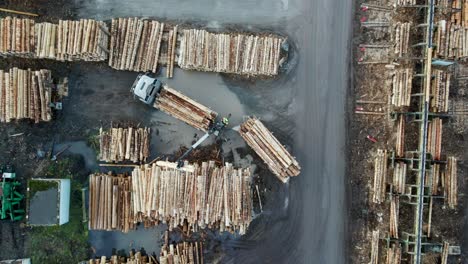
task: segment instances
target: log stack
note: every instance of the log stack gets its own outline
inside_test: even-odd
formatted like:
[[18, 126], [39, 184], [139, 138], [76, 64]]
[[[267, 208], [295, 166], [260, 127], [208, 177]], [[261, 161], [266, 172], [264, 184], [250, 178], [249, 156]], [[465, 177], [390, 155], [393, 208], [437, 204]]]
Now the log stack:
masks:
[[440, 164], [436, 163], [437, 164], [433, 164], [431, 174], [431, 182], [429, 182], [428, 181], [427, 186], [431, 186], [431, 191], [432, 195], [438, 195], [439, 193], [439, 187], [441, 174], [440, 169]]
[[261, 121], [256, 118], [250, 118], [240, 126], [240, 134], [251, 148], [254, 150], [267, 165], [270, 170], [283, 182], [286, 183], [289, 179], [291, 177], [299, 175], [301, 169], [298, 162], [295, 159], [264, 125]]
[[51, 101], [52, 87], [53, 86], [51, 74], [50, 70], [38, 70], [36, 71], [13, 68], [8, 71], [0, 70], [0, 122], [9, 122], [15, 119], [29, 119], [34, 120], [36, 124], [41, 121], [52, 121], [52, 114], [50, 106]]
[[443, 247], [441, 255], [441, 262], [439, 263], [443, 264], [447, 264], [448, 262], [449, 251], [450, 245], [448, 242], [444, 241]]
[[413, 67], [404, 67], [395, 69], [391, 77], [392, 79], [392, 92], [391, 103], [395, 106], [399, 107], [404, 106], [410, 106], [411, 94], [412, 82], [414, 74], [413, 71]]
[[105, 61], [108, 57], [109, 34], [107, 26], [104, 22], [90, 19], [82, 19], [78, 21], [60, 20], [56, 28], [57, 32], [56, 57], [55, 59], [62, 61], [74, 61], [78, 60], [91, 61]]
[[386, 264], [399, 264], [401, 263], [401, 259], [402, 249], [400, 245], [394, 244], [392, 246], [387, 249], [387, 255]]
[[393, 191], [400, 194], [404, 194], [405, 192], [406, 179], [407, 169], [407, 164], [403, 162], [396, 162], [395, 165], [393, 176]]
[[172, 243], [169, 247], [165, 246], [162, 248], [161, 252], [160, 261], [159, 259], [160, 264], [204, 264], [203, 260], [202, 243], [200, 242], [188, 243], [190, 242], [184, 242], [173, 245]]
[[409, 43], [410, 35], [411, 23], [409, 22], [404, 23], [400, 22], [396, 22], [393, 28], [392, 42], [393, 40], [394, 44], [394, 52], [395, 56], [400, 57], [409, 53]]
[[160, 222], [168, 224], [170, 230], [178, 226], [187, 226], [191, 231], [206, 227], [223, 231], [237, 232], [241, 235], [245, 233], [252, 219], [252, 206], [251, 173], [249, 169], [234, 169], [231, 164], [227, 163], [222, 167], [216, 167], [214, 161], [204, 162], [200, 165], [187, 165], [181, 169], [176, 168], [177, 164], [159, 161], [150, 165], [146, 165], [136, 168], [132, 173], [132, 183], [133, 189], [132, 196], [134, 216], [135, 221], [157, 224]]
[[234, 34], [212, 33], [205, 30], [191, 29], [184, 29], [181, 33], [181, 38], [179, 51], [178, 64], [182, 69], [205, 71], [252, 75], [266, 75], [268, 76], [277, 75], [281, 59], [281, 48], [285, 39], [281, 37], [272, 35], [264, 36], [258, 36], [243, 34]]
[[431, 89], [431, 93], [432, 97], [430, 102], [431, 112], [448, 112], [449, 104], [449, 92], [450, 88], [451, 74], [445, 71], [439, 70], [433, 70], [432, 73], [435, 77], [432, 81]]
[[453, 209], [457, 206], [458, 202], [458, 194], [457, 175], [457, 158], [453, 157], [448, 157], [446, 170], [445, 175], [445, 194], [447, 201], [448, 206], [452, 209]]
[[451, 22], [446, 22], [445, 20], [439, 21], [437, 32], [434, 37], [434, 41], [436, 46], [435, 57], [446, 59], [450, 59], [459, 60], [468, 57], [468, 25], [462, 25]]
[[41, 58], [56, 59], [57, 31], [59, 25], [45, 22], [47, 23], [39, 23], [35, 24], [35, 34], [36, 38], [35, 39], [36, 47], [35, 58]]
[[105, 132], [101, 126], [100, 131], [100, 150], [98, 159], [107, 162], [114, 162], [131, 161], [135, 163], [140, 162], [145, 162], [149, 156], [150, 134], [150, 128], [118, 127], [113, 127], [106, 131]]
[[135, 228], [133, 217], [133, 208], [131, 205], [131, 196], [132, 182], [130, 178], [123, 175], [114, 176], [106, 174], [92, 174], [90, 177], [89, 187], [90, 185], [89, 196], [89, 230], [105, 230], [109, 231], [114, 230], [118, 230], [126, 232]]
[[442, 119], [440, 118], [436, 118], [432, 119], [428, 126], [427, 147], [427, 152], [432, 154], [434, 160], [440, 160], [441, 158], [442, 140]]
[[374, 230], [373, 232], [372, 230], [371, 245], [371, 258], [369, 264], [379, 264], [379, 244], [380, 234], [379, 230]]
[[387, 163], [388, 158], [386, 150], [378, 149], [374, 162], [374, 175], [373, 196], [372, 201], [378, 204], [382, 203], [385, 199], [386, 187]]
[[141, 254], [143, 253], [139, 251], [135, 252], [132, 249], [129, 254], [129, 256], [115, 255], [114, 255], [109, 258], [108, 259], [105, 255], [99, 258], [91, 259], [87, 262], [85, 263], [94, 264], [160, 264], [154, 255], [147, 255]]
[[394, 0], [397, 6], [409, 6], [414, 5], [416, 4], [416, 0]]
[[34, 36], [34, 32], [35, 22], [30, 19], [22, 19], [13, 17], [7, 17], [3, 18], [0, 18], [0, 34], [1, 38], [0, 45], [0, 55], [11, 55], [29, 58], [34, 56], [35, 47]]
[[159, 94], [154, 103], [154, 107], [202, 131], [206, 132], [215, 121], [218, 114], [207, 107], [197, 102], [164, 84]]
[[402, 157], [404, 156], [405, 146], [405, 117], [404, 115], [400, 115], [398, 118], [397, 124], [396, 141], [396, 145], [395, 150], [397, 158], [398, 157]]
[[399, 238], [398, 233], [399, 211], [399, 197], [394, 195], [391, 199], [390, 208], [390, 219], [389, 224], [390, 222], [389, 234], [391, 238], [395, 238], [397, 239]]
[[150, 71], [156, 74], [160, 61], [161, 45], [163, 41], [164, 24], [157, 21], [139, 19], [137, 18], [119, 18], [117, 19], [112, 19], [111, 26], [111, 38], [110, 49], [109, 66], [115, 69], [120, 70], [140, 71], [145, 72]]

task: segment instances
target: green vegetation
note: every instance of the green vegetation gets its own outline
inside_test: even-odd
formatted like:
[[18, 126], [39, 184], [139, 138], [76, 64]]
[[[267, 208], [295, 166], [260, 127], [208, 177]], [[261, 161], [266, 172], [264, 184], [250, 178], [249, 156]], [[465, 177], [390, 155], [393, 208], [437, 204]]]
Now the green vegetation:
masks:
[[61, 226], [41, 227], [33, 227], [30, 234], [29, 246], [32, 263], [76, 263], [88, 259], [89, 249], [87, 224], [82, 222], [83, 217], [82, 208], [82, 192], [81, 194], [82, 183], [77, 181], [78, 177], [74, 178], [72, 172], [73, 164], [73, 160], [69, 159], [63, 159], [55, 163], [53, 163], [45, 169], [44, 175], [48, 177], [59, 178], [69, 178], [71, 181], [70, 222]]
[[36, 192], [45, 191], [50, 189], [53, 188], [57, 189], [58, 188], [58, 184], [57, 182], [49, 181], [35, 180], [33, 179], [28, 182], [28, 186], [30, 189], [30, 199], [34, 196]]
[[90, 146], [99, 156], [100, 147], [99, 136], [100, 138], [99, 131], [94, 131], [88, 134], [86, 142], [88, 146]]

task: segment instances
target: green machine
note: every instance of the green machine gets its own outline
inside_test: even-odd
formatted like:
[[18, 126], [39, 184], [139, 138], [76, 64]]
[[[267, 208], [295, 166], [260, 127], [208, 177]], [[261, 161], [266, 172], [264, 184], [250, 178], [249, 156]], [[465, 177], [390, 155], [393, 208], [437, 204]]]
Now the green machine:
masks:
[[23, 219], [25, 212], [21, 207], [21, 205], [24, 195], [20, 194], [16, 189], [22, 184], [15, 180], [16, 175], [10, 165], [0, 167], [0, 173], [2, 182], [0, 188], [0, 198], [1, 202], [0, 207], [0, 220], [9, 219], [13, 221], [17, 221]]

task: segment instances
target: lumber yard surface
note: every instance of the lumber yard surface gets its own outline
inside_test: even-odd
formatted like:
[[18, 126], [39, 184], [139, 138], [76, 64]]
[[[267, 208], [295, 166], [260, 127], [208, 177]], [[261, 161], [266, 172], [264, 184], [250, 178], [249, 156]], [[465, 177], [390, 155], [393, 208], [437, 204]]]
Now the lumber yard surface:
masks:
[[[256, 215], [244, 236], [236, 237], [207, 233], [212, 243], [203, 248], [208, 254], [205, 259], [218, 259], [220, 263], [309, 263], [313, 259], [320, 263], [346, 263], [345, 192], [345, 123], [344, 119], [346, 88], [348, 83], [347, 62], [352, 2], [333, 0], [308, 1], [300, 0], [280, 1], [258, 0], [223, 1], [203, 0], [198, 2], [176, 1], [162, 1], [156, 8], [154, 2], [145, 0], [127, 2], [108, 0], [92, 1], [55, 1], [33, 9], [37, 2], [7, 7], [41, 14], [40, 21], [57, 23], [59, 19], [66, 20], [93, 19], [106, 22], [121, 17], [148, 17], [160, 21], [180, 20], [187, 23], [200, 24], [214, 32], [228, 32], [233, 28], [240, 32], [273, 32], [288, 37], [289, 49], [288, 64], [279, 73], [276, 79], [245, 80], [224, 75], [174, 69], [174, 78], [167, 81], [168, 85], [224, 116], [232, 114], [230, 123], [237, 125], [243, 122], [243, 116], [256, 115], [282, 144], [286, 145], [301, 165], [301, 176], [291, 178], [287, 185], [277, 180], [254, 152], [245, 143], [237, 131], [227, 130], [223, 136], [229, 140], [222, 146], [232, 160], [242, 165], [257, 164], [256, 180], [263, 205], [263, 212], [256, 207]], [[5, 70], [15, 66], [27, 69], [30, 64], [42, 69], [51, 69], [59, 76], [70, 76], [70, 95], [64, 106], [63, 113], [53, 121], [41, 125], [33, 135], [25, 137], [8, 137], [30, 129], [27, 123], [17, 123], [2, 127], [1, 139], [7, 143], [0, 155], [3, 160], [25, 165], [20, 169], [28, 175], [36, 174], [39, 165], [48, 168], [47, 164], [31, 153], [47, 148], [54, 139], [73, 146], [63, 155], [75, 154], [85, 157], [79, 175], [87, 175], [98, 170], [89, 160], [90, 155], [94, 161], [97, 154], [83, 146], [91, 132], [100, 126], [107, 127], [112, 120], [130, 120], [141, 123], [141, 127], [151, 127], [151, 149], [157, 149], [148, 160], [155, 158], [160, 154], [174, 153], [181, 145], [188, 146], [202, 133], [168, 115], [133, 100], [128, 91], [136, 76], [135, 72], [117, 71], [103, 64], [80, 61], [73, 63], [39, 59], [29, 60], [9, 57], [1, 62]], [[159, 252], [161, 243], [155, 243], [163, 231], [157, 228], [148, 230], [140, 229], [126, 234], [103, 231], [89, 231], [89, 242], [99, 256], [112, 256], [112, 248], [143, 247], [149, 251]], [[20, 237], [24, 230], [18, 226], [2, 225], [2, 246], [13, 249], [0, 252], [3, 260], [23, 256], [25, 251], [34, 253], [34, 249], [25, 249], [26, 242]], [[254, 191], [254, 200], [259, 195]], [[46, 240], [46, 245], [54, 241]]]

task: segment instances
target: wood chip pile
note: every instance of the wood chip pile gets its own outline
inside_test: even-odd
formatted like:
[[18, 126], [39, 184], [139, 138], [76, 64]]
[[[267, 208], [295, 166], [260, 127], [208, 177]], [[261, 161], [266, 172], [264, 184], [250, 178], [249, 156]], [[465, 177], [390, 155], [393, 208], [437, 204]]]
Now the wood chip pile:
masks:
[[123, 175], [114, 176], [106, 174], [90, 174], [89, 204], [89, 230], [105, 230], [109, 231], [114, 230], [118, 230], [126, 232], [135, 228], [133, 217], [134, 216], [131, 197], [131, 178]]
[[112, 19], [111, 26], [111, 39], [109, 64], [112, 68], [120, 70], [141, 71], [145, 72], [150, 71], [156, 74], [160, 57], [161, 49], [161, 45], [163, 41], [163, 33], [165, 25], [157, 21], [134, 18], [119, 18], [117, 19]]
[[104, 131], [102, 127], [100, 130], [100, 150], [98, 159], [107, 162], [114, 162], [131, 161], [136, 163], [139, 162], [145, 162], [149, 156], [150, 134], [150, 128], [117, 127], [113, 127], [108, 130]]
[[33, 57], [35, 49], [34, 34], [34, 28], [35, 22], [30, 19], [22, 19], [13, 17], [7, 17], [3, 18], [0, 18], [0, 34], [1, 38], [0, 45], [0, 55], [12, 55], [24, 57]]
[[15, 119], [29, 119], [34, 120], [36, 124], [41, 121], [52, 121], [52, 114], [50, 106], [51, 101], [52, 87], [53, 86], [51, 74], [50, 70], [40, 70], [36, 71], [13, 68], [7, 71], [0, 70], [0, 122], [9, 122]]
[[290, 176], [291, 177], [299, 175], [301, 169], [298, 162], [295, 159], [264, 125], [261, 121], [256, 118], [250, 118], [242, 124], [240, 128], [240, 134], [251, 148], [254, 150], [267, 165], [272, 172], [283, 182], [287, 182]]
[[209, 130], [211, 124], [214, 123], [218, 114], [207, 107], [197, 102], [177, 91], [165, 85], [161, 88], [160, 95], [156, 99], [154, 103], [154, 107], [200, 130], [205, 131]]
[[374, 163], [374, 176], [373, 195], [372, 202], [379, 204], [385, 200], [386, 186], [387, 165], [388, 159], [387, 151], [378, 148]]
[[136, 168], [132, 173], [132, 182], [133, 190], [132, 195], [134, 218], [138, 221], [152, 221], [155, 225], [160, 222], [167, 223], [170, 230], [178, 226], [187, 224], [190, 229], [207, 228], [218, 229], [222, 232], [224, 231], [237, 232], [241, 235], [245, 233], [252, 219], [252, 206], [251, 173], [249, 169], [234, 169], [231, 164], [227, 163], [222, 167], [216, 167], [214, 161], [185, 166], [182, 170], [176, 168], [177, 164], [159, 161], [151, 165], [147, 165]]
[[431, 111], [434, 112], [447, 112], [449, 105], [449, 95], [451, 78], [451, 74], [445, 71], [439, 70], [433, 70], [432, 73], [435, 77], [432, 81], [431, 90], [431, 95], [432, 95], [430, 103]]
[[393, 26], [393, 31], [392, 40], [395, 46], [394, 47], [394, 53], [397, 57], [401, 57], [404, 55], [408, 54], [409, 50], [409, 41], [410, 37], [411, 23], [409, 22], [404, 23], [398, 22]]
[[285, 39], [278, 36], [257, 36], [242, 34], [234, 34], [212, 33], [205, 30], [191, 29], [182, 30], [179, 52], [178, 65], [183, 69], [241, 74], [252, 75], [277, 75], [280, 64], [281, 56], [281, 47]]
[[392, 83], [392, 92], [391, 101], [392, 105], [399, 107], [404, 106], [409, 106], [411, 99], [411, 92], [413, 76], [414, 76], [413, 69], [415, 67], [405, 67], [403, 68], [398, 68], [394, 70], [391, 76], [392, 80], [391, 85]]
[[190, 242], [179, 243], [174, 245], [170, 244], [168, 248], [165, 245], [162, 249], [161, 252], [160, 261], [159, 259], [160, 264], [204, 264], [203, 260], [202, 243], [200, 242], [188, 243]]

